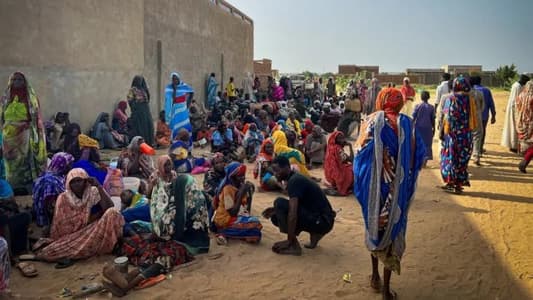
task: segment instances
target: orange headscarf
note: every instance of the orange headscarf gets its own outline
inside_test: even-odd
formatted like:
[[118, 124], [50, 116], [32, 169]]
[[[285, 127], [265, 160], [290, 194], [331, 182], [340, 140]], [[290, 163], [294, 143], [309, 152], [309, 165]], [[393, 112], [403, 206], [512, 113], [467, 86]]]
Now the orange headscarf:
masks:
[[388, 121], [395, 131], [397, 131], [397, 118], [403, 106], [403, 96], [400, 90], [393, 88], [386, 88], [381, 90], [377, 97], [376, 102], [376, 110], [383, 110]]

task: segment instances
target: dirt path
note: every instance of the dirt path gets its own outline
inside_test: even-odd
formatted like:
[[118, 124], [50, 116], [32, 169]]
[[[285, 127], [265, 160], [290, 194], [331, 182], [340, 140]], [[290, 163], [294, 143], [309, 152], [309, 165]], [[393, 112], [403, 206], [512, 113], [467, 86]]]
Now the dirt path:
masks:
[[[499, 146], [507, 93], [495, 93], [498, 110], [498, 123], [489, 127], [486, 146], [487, 152], [480, 167], [470, 166], [472, 187], [460, 196], [448, 194], [437, 188], [441, 183], [437, 160], [430, 163], [429, 168], [422, 171], [415, 201], [412, 206], [408, 226], [407, 247], [402, 264], [402, 275], [392, 277], [392, 286], [402, 299], [533, 299], [533, 176], [517, 172], [518, 157]], [[231, 241], [227, 247], [212, 246], [212, 253], [222, 252], [224, 256], [214, 262], [201, 257], [198, 264], [175, 272], [172, 278], [155, 287], [130, 293], [126, 299], [375, 299], [382, 299], [370, 290], [367, 277], [370, 273], [370, 258], [363, 241], [364, 233], [360, 209], [353, 196], [331, 199], [335, 209], [340, 210], [333, 232], [324, 238], [317, 250], [305, 250], [302, 257], [280, 257], [270, 251], [271, 243], [284, 238], [269, 222], [264, 222], [264, 238], [260, 245], [254, 246]], [[54, 299], [62, 287], [77, 288], [88, 281], [79, 277], [98, 273], [103, 263], [112, 260], [110, 256], [90, 259], [65, 270], [54, 270], [52, 265], [38, 263], [39, 277], [32, 279], [23, 279], [15, 269], [11, 281], [12, 297], [33, 299]], [[258, 214], [275, 200], [276, 194], [258, 194], [254, 201], [253, 213]], [[341, 276], [351, 272], [353, 283], [344, 283]], [[108, 295], [99, 295], [90, 299], [108, 299]], [[314, 175], [322, 177], [321, 170], [312, 170]], [[434, 154], [438, 153], [438, 143], [434, 142]], [[301, 235], [300, 240], [307, 240], [307, 235]]]

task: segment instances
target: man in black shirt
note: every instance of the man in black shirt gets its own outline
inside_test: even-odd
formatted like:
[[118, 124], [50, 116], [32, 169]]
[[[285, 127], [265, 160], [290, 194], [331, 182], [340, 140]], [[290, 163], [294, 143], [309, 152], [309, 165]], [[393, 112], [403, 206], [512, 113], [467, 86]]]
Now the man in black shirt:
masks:
[[287, 233], [287, 240], [278, 242], [273, 245], [272, 250], [276, 253], [280, 254], [301, 255], [302, 250], [296, 237], [303, 231], [310, 233], [310, 243], [303, 245], [307, 248], [311, 249], [315, 248], [321, 238], [332, 230], [334, 224], [335, 214], [326, 196], [318, 184], [317, 184], [310, 179], [298, 173], [292, 171], [288, 159], [284, 157], [278, 157], [273, 161], [272, 168], [276, 176], [279, 181], [287, 181], [287, 188], [289, 200], [279, 197], [274, 202], [274, 207], [267, 208], [263, 213], [263, 217], [271, 219], [272, 223], [279, 228], [282, 233]]

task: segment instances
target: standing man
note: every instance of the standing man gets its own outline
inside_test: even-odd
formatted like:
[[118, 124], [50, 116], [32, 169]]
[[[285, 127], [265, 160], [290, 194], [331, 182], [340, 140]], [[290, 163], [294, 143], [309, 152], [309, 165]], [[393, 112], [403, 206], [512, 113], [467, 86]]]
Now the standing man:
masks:
[[474, 89], [482, 93], [484, 101], [484, 108], [482, 114], [482, 134], [480, 144], [481, 142], [481, 157], [483, 152], [486, 134], [486, 130], [489, 118], [489, 111], [491, 116], [490, 120], [491, 124], [495, 124], [496, 120], [496, 113], [494, 100], [491, 92], [488, 88], [481, 85], [481, 76], [475, 76], [471, 78]]
[[401, 93], [403, 97], [404, 103], [404, 105], [401, 112], [407, 115], [408, 116], [412, 116], [414, 107], [414, 102], [416, 94], [416, 92], [412, 86], [410, 84], [410, 79], [406, 76], [403, 80], [403, 85], [401, 89]]
[[450, 83], [451, 75], [448, 73], [444, 73], [442, 76], [442, 80], [436, 90], [435, 105], [435, 111], [437, 111], [439, 105], [441, 100], [442, 96], [447, 94], [450, 93]]
[[330, 77], [326, 86], [327, 90], [327, 94], [328, 98], [331, 98], [336, 95], [336, 86], [334, 82], [332, 77]]
[[228, 85], [227, 83], [226, 89], [226, 93], [231, 103], [233, 103], [234, 100], [236, 100], [236, 89], [234, 83], [234, 78], [232, 77], [231, 76]]
[[[472, 88], [470, 92], [473, 100], [474, 100], [476, 109], [475, 114], [476, 122], [477, 126], [472, 132], [473, 149], [472, 156], [476, 165], [480, 167], [480, 159], [482, 155], [483, 149], [482, 142], [482, 138], [484, 134], [484, 128], [481, 126], [482, 122], [482, 115], [485, 108], [485, 103], [484, 96], [482, 92], [476, 89]], [[470, 83], [472, 86], [472, 78], [470, 78]]]
[[522, 90], [525, 85], [530, 79], [526, 74], [522, 74], [517, 82], [512, 85], [510, 94], [506, 110], [506, 114], [505, 118], [501, 144], [502, 146], [507, 147], [510, 151], [514, 152], [518, 152], [518, 137], [516, 129], [516, 122], [515, 118], [516, 114], [515, 109], [516, 99]]
[[279, 182], [286, 181], [289, 200], [279, 197], [274, 202], [274, 206], [266, 209], [263, 213], [264, 217], [270, 219], [275, 226], [279, 228], [281, 232], [287, 234], [287, 240], [276, 242], [272, 247], [272, 251], [278, 254], [293, 255], [302, 255], [302, 250], [298, 241], [297, 236], [303, 231], [310, 233], [310, 243], [303, 245], [309, 249], [313, 249], [324, 236], [332, 230], [336, 214], [333, 210], [325, 194], [318, 184], [306, 177], [291, 170], [290, 164], [287, 158], [279, 156], [275, 158], [272, 164], [272, 169]]
[[365, 115], [369, 115], [375, 111], [376, 102], [377, 96], [381, 90], [378, 79], [376, 78], [372, 78], [371, 82], [371, 86], [368, 90], [368, 94], [366, 98], [367, 100], [365, 104]]

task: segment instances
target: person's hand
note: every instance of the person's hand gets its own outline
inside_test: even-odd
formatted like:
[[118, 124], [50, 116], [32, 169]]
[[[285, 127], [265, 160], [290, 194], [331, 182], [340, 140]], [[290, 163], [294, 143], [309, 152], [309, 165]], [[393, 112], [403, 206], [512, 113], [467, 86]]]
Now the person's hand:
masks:
[[100, 184], [97, 179], [93, 177], [89, 177], [87, 180], [87, 183], [91, 186], [93, 186], [98, 187]]
[[496, 123], [496, 119], [494, 115], [491, 119], [491, 124], [495, 124]]

